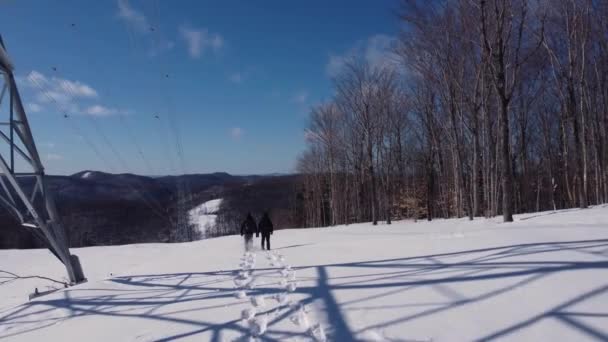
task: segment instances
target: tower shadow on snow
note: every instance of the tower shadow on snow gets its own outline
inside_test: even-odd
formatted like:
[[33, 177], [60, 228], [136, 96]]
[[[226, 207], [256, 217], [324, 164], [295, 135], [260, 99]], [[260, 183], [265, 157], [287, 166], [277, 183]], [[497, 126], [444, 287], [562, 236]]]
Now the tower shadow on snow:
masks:
[[[326, 329], [329, 339], [335, 341], [356, 341], [368, 330], [380, 330], [390, 328], [493, 299], [517, 289], [524, 288], [550, 275], [596, 269], [608, 269], [608, 239], [521, 244], [402, 258], [359, 262], [293, 267], [299, 274], [306, 273], [313, 276], [303, 281], [294, 293], [302, 296], [301, 304], [314, 306], [327, 321]], [[156, 339], [165, 342], [208, 333], [211, 341], [220, 341], [226, 333], [248, 336], [249, 332], [238, 319], [221, 322], [206, 321], [197, 317], [197, 313], [215, 309], [233, 307], [237, 318], [238, 307], [246, 301], [234, 299], [235, 290], [230, 281], [239, 270], [209, 272], [135, 275], [116, 277], [109, 280], [113, 285], [111, 289], [80, 289], [76, 287], [0, 312], [0, 339], [29, 333], [72, 318], [92, 315], [133, 318], [176, 324], [184, 332]], [[608, 312], [587, 312], [576, 309], [575, 305], [608, 295], [608, 284], [568, 298], [536, 315], [483, 336], [478, 340], [488, 340], [509, 336], [549, 318], [554, 319], [592, 339], [608, 340], [608, 330], [589, 323], [590, 319], [608, 321]], [[260, 341], [278, 341], [292, 337], [306, 337], [305, 332], [296, 333], [278, 328], [278, 323], [288, 319], [295, 311], [291, 308], [285, 308], [278, 315], [270, 320], [265, 334], [260, 337]], [[390, 315], [378, 315], [378, 321], [355, 329], [349, 321], [349, 315], [362, 310], [390, 312]], [[393, 298], [407, 291], [430, 290], [443, 300], [431, 302], [421, 302], [413, 295], [403, 303], [403, 297]], [[599, 261], [552, 260], [552, 254], [566, 250], [596, 257]], [[249, 296], [270, 295], [279, 292], [273, 284], [264, 284], [249, 291]], [[53, 312], [58, 309], [68, 313], [32, 323], [31, 315]], [[489, 285], [475, 293], [464, 293], [459, 287], [482, 282]], [[255, 269], [263, 276], [273, 273], [277, 269]], [[347, 290], [349, 299], [338, 299], [335, 294]], [[392, 305], [374, 305], [379, 300], [390, 300]], [[507, 280], [499, 284], [488, 282], [498, 279]], [[533, 261], [542, 255], [544, 261]], [[179, 307], [187, 303], [187, 308]]]

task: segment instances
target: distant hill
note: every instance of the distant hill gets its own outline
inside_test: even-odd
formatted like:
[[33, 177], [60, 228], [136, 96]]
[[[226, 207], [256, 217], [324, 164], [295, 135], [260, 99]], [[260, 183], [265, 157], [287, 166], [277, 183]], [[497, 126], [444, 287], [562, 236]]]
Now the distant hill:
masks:
[[[153, 177], [130, 174], [113, 174], [97, 171], [87, 170], [68, 176], [49, 176], [49, 187], [55, 197], [57, 205], [72, 246], [83, 246], [121, 244], [141, 242], [166, 242], [184, 240], [177, 231], [178, 222], [187, 222], [178, 220], [178, 203], [184, 204], [180, 209], [187, 211], [209, 200], [223, 197], [227, 198], [225, 206], [235, 205], [241, 207], [238, 197], [249, 198], [248, 189], [262, 184], [263, 188], [285, 186], [285, 181], [273, 184], [272, 180], [283, 179], [295, 180], [295, 176], [252, 175], [244, 176], [235, 176], [227, 173], [195, 174]], [[4, 209], [0, 207], [0, 248], [30, 248], [39, 246], [30, 233], [19, 225]], [[287, 198], [269, 198], [275, 196], [258, 188], [255, 203], [287, 203]], [[223, 211], [230, 214], [234, 222], [244, 209], [225, 207]], [[26, 177], [19, 180], [25, 188], [34, 186], [34, 179]]]

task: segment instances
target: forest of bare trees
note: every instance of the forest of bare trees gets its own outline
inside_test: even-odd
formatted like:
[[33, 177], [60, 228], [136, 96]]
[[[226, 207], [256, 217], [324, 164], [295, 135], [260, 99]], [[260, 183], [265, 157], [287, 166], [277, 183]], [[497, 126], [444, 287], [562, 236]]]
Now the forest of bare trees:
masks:
[[395, 56], [393, 63], [370, 63], [363, 58], [351, 58], [334, 80], [335, 97], [311, 110], [306, 151], [299, 160], [298, 169], [302, 176], [298, 198], [298, 209], [306, 226], [321, 226], [368, 221], [376, 222], [402, 218], [467, 217], [503, 215], [504, 221], [512, 221], [515, 213], [580, 207], [607, 202], [608, 196], [608, 2], [591, 0], [408, 0], [402, 2], [399, 18], [402, 26], [391, 55]]

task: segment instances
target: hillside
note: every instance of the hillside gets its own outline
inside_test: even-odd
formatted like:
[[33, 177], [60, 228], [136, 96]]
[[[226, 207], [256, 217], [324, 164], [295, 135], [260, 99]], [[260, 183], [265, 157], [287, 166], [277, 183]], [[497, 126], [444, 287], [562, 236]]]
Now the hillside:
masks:
[[391, 226], [363, 224], [331, 228], [277, 231], [272, 238], [273, 253], [258, 251], [244, 256], [240, 237], [232, 236], [181, 244], [144, 244], [73, 249], [81, 259], [89, 282], [28, 301], [26, 296], [36, 288], [43, 291], [62, 285], [40, 277], [63, 280], [63, 268], [44, 250], [0, 250], [0, 338], [10, 341], [57, 340], [118, 341], [165, 341], [172, 340], [217, 341], [247, 340], [256, 334], [264, 341], [290, 340], [441, 341], [487, 340], [501, 338], [520, 341], [560, 340], [577, 341], [608, 339], [608, 206], [584, 210], [568, 210], [515, 216], [514, 224], [500, 223], [500, 219], [458, 219], [396, 223]]
[[[287, 209], [288, 201], [296, 176], [236, 176], [225, 173], [197, 174], [174, 176], [152, 177], [130, 174], [113, 174], [95, 171], [83, 171], [70, 176], [48, 176], [49, 187], [54, 195], [62, 221], [67, 231], [71, 246], [78, 247], [140, 243], [184, 241], [177, 231], [179, 210], [178, 203], [183, 203], [183, 221], [188, 222], [187, 212], [207, 201], [223, 197], [227, 199], [224, 204], [222, 219], [225, 223], [221, 233], [215, 233], [210, 236], [232, 234], [237, 221], [249, 210], [276, 209], [274, 220], [282, 227], [293, 227], [298, 225], [288, 217]], [[33, 248], [41, 246], [28, 231], [21, 227], [4, 208], [0, 206], [0, 248]], [[19, 179], [26, 190], [34, 186], [33, 178], [25, 177]]]

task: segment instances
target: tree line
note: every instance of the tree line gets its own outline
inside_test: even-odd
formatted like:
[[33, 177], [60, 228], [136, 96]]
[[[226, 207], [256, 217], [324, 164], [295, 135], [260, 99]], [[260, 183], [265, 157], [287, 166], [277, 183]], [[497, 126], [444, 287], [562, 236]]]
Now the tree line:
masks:
[[402, 0], [399, 18], [402, 27], [391, 52], [384, 63], [373, 62], [357, 56], [350, 58], [333, 81], [334, 97], [312, 108], [307, 133], [307, 150], [299, 157], [298, 170], [302, 175], [297, 192], [297, 210], [306, 226], [323, 226], [358, 222], [413, 218], [503, 216], [505, 222], [512, 221], [514, 213], [581, 207], [607, 202], [608, 195], [608, 2], [591, 0]]

